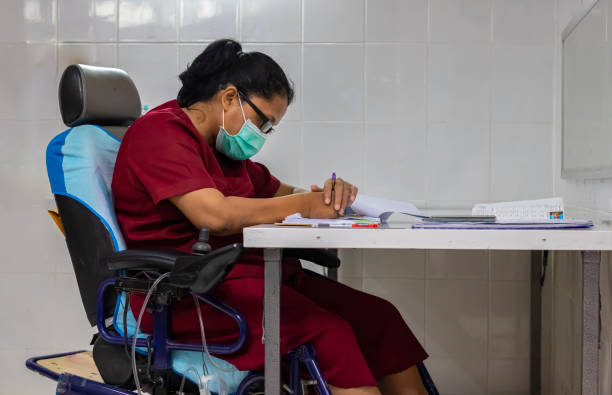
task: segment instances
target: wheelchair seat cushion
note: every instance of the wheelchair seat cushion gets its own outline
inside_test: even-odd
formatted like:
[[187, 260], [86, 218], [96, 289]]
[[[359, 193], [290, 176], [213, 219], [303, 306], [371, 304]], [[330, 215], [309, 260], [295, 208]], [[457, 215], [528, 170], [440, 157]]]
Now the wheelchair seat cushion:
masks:
[[[241, 371], [229, 362], [213, 356], [204, 356], [202, 352], [177, 350], [173, 350], [171, 353], [173, 371], [181, 376], [186, 375], [188, 379], [197, 385], [198, 379], [190, 368], [195, 368], [200, 376], [204, 375], [203, 368], [205, 362], [209, 375], [213, 375], [221, 378], [227, 386], [229, 394], [234, 394], [243, 379], [248, 376], [249, 371]], [[131, 309], [127, 306], [125, 327], [123, 318], [126, 298], [124, 293], [118, 299], [113, 320], [113, 328], [123, 337], [125, 333], [124, 328], [127, 330], [128, 336], [132, 336], [135, 332], [137, 323]], [[209, 388], [212, 392], [219, 393], [219, 386], [218, 381], [213, 380], [208, 382]], [[138, 337], [146, 337], [147, 335], [143, 333], [139, 329]], [[138, 348], [137, 351], [146, 355], [146, 350]]]

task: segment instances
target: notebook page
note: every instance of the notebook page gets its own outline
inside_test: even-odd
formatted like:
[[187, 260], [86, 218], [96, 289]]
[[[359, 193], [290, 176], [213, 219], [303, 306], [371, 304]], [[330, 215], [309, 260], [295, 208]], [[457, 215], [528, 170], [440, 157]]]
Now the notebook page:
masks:
[[355, 213], [372, 217], [378, 217], [384, 222], [394, 213], [399, 213], [406, 214], [418, 217], [425, 217], [418, 209], [416, 206], [408, 202], [403, 202], [379, 198], [358, 194], [355, 200], [351, 206], [351, 208]]
[[369, 223], [376, 224], [380, 223], [380, 219], [377, 217], [369, 217], [365, 216], [361, 217], [341, 217], [333, 219], [307, 218], [302, 217], [300, 213], [296, 213], [286, 217], [282, 222], [283, 224], [298, 225], [351, 225], [361, 223]]

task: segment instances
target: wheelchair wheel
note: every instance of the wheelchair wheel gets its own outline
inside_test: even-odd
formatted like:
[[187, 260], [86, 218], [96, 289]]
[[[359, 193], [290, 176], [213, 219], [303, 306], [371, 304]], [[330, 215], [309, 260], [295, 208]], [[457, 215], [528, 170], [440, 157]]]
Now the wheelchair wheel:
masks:
[[236, 395], [263, 395], [265, 387], [264, 384], [264, 375], [261, 373], [252, 373], [245, 378], [240, 384], [236, 392]]

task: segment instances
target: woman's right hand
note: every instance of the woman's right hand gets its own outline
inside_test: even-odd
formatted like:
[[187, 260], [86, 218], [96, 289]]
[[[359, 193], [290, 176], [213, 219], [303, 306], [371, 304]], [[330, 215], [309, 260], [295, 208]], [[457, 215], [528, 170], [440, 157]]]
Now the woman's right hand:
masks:
[[336, 218], [339, 216], [337, 211], [334, 208], [333, 200], [330, 204], [325, 204], [324, 196], [324, 192], [312, 192], [303, 194], [307, 196], [306, 203], [305, 212], [300, 213], [307, 218]]

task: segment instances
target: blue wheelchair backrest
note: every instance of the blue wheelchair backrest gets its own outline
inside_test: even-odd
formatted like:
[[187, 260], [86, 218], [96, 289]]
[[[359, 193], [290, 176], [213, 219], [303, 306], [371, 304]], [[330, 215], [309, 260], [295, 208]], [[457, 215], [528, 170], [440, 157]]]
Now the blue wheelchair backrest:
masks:
[[125, 244], [113, 208], [111, 185], [115, 161], [120, 143], [118, 139], [101, 127], [92, 125], [81, 125], [67, 130], [57, 136], [49, 143], [46, 154], [47, 170], [53, 195], [68, 197], [80, 203], [88, 209], [104, 224], [112, 239], [114, 250], [119, 251], [125, 249]]
[[[140, 99], [135, 86], [130, 77], [122, 70], [79, 65], [72, 65], [67, 68], [61, 78], [59, 90], [60, 108], [63, 120], [71, 128], [54, 137], [47, 147], [46, 158], [47, 170], [52, 192], [55, 198], [66, 236], [66, 240], [75, 272], [82, 300], [90, 323], [94, 325], [96, 321], [96, 293], [99, 283], [115, 274], [106, 267], [105, 258], [112, 253], [126, 248], [114, 211], [111, 188], [111, 184], [115, 161], [120, 144], [118, 136], [122, 136], [128, 125], [140, 115]], [[109, 294], [107, 317], [113, 314], [111, 299], [115, 299], [116, 295]]]

